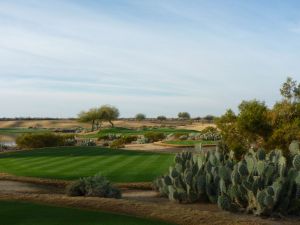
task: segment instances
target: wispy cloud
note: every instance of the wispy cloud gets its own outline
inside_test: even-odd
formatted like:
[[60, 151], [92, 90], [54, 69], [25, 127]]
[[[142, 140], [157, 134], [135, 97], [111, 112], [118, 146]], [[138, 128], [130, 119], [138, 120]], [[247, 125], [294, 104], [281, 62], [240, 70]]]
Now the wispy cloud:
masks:
[[[300, 45], [294, 35], [297, 31], [297, 27], [292, 28], [287, 25], [300, 17], [295, 13], [300, 7], [286, 3], [268, 5], [255, 1], [251, 3], [244, 3], [233, 1], [200, 2], [196, 1], [140, 1], [134, 0], [112, 1], [60, 1], [15, 0], [0, 2], [0, 73], [1, 103], [4, 109], [0, 111], [0, 116], [25, 115], [58, 116], [73, 116], [83, 108], [108, 103], [119, 106], [123, 116], [129, 116], [141, 111], [154, 115], [160, 114], [173, 115], [184, 108], [196, 115], [202, 115], [208, 113], [221, 114], [226, 107], [235, 107], [241, 99], [256, 98], [264, 99], [271, 105], [279, 96], [277, 89], [287, 75], [299, 75], [300, 67], [298, 62]], [[63, 106], [63, 102], [70, 102], [71, 107], [62, 107], [58, 113], [55, 104]], [[22, 96], [28, 97], [25, 106]], [[293, 15], [292, 20], [287, 15]]]

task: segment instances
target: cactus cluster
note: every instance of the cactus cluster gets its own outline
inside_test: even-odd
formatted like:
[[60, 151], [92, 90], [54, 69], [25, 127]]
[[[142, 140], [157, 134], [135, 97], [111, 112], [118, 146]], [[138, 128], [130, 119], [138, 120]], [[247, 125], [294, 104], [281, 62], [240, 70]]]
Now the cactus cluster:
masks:
[[292, 143], [290, 147], [291, 154], [290, 158], [285, 158], [280, 150], [274, 150], [266, 154], [265, 150], [259, 150], [255, 152], [251, 150], [239, 161], [234, 161], [230, 153], [224, 153], [220, 149], [210, 152], [200, 152], [199, 154], [185, 153], [178, 154], [175, 158], [175, 165], [171, 167], [168, 174], [157, 179], [155, 183], [161, 194], [167, 196], [170, 200], [174, 200], [179, 202], [188, 203], [204, 200], [208, 200], [213, 203], [217, 203], [221, 209], [231, 211], [241, 211], [258, 215], [269, 215], [291, 213], [299, 213], [300, 205], [300, 155], [299, 144]]
[[175, 165], [169, 169], [169, 173], [168, 174], [157, 179], [154, 183], [156, 187], [163, 196], [167, 196], [171, 200], [186, 203], [190, 203], [202, 200], [207, 200], [216, 203], [219, 190], [219, 183], [220, 179], [224, 179], [226, 184], [230, 179], [231, 168], [233, 168], [233, 162], [230, 158], [225, 158], [223, 153], [218, 151], [212, 152], [202, 152], [194, 156], [191, 152], [184, 152], [176, 155], [175, 160]]
[[297, 178], [300, 174], [300, 167], [297, 168], [298, 162], [300, 166], [300, 155], [298, 154], [293, 157], [293, 165], [288, 166], [285, 158], [280, 150], [274, 150], [267, 154], [262, 150], [255, 152], [250, 150], [245, 156], [244, 159], [235, 164], [231, 176], [231, 182], [220, 194], [219, 201], [223, 201], [220, 196], [226, 196], [230, 201], [231, 208], [223, 208], [220, 203], [222, 209], [229, 210], [239, 209], [258, 215], [271, 215], [274, 213], [283, 213], [288, 212], [289, 208], [293, 208], [294, 199], [297, 197], [297, 187], [298, 183]]

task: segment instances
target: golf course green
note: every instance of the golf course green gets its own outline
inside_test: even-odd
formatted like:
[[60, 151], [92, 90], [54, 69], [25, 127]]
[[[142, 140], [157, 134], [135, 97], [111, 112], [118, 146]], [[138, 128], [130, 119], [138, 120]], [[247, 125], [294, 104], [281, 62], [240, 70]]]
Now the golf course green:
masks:
[[173, 163], [174, 154], [145, 152], [124, 150], [116, 150], [97, 147], [57, 147], [55, 148], [47, 148], [0, 154], [0, 172], [8, 173], [19, 176], [23, 176], [71, 180], [100, 173], [109, 179], [114, 182], [143, 182], [150, 181], [167, 171], [168, 167]]

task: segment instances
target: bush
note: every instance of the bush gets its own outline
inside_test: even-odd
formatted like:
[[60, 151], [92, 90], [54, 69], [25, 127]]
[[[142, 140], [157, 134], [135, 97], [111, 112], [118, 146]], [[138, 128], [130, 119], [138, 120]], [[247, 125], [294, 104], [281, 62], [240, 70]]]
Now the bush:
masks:
[[139, 137], [135, 142], [137, 144], [144, 144], [149, 143], [149, 140], [147, 138], [143, 137]]
[[85, 147], [90, 147], [88, 146], [92, 147], [90, 146], [96, 146], [96, 142], [90, 139], [88, 140], [83, 140], [80, 144], [80, 146]]
[[167, 120], [167, 117], [162, 115], [160, 116], [159, 117], [158, 115], [157, 120], [163, 121]]
[[121, 136], [122, 135], [118, 134], [109, 133], [109, 134], [102, 135], [98, 138], [99, 142], [101, 140], [115, 140], [121, 137]]
[[146, 119], [146, 115], [141, 113], [138, 113], [135, 117], [136, 120], [141, 121]]
[[178, 132], [180, 133], [174, 133], [173, 135], [174, 139], [178, 139], [182, 136], [187, 134], [183, 132]]
[[165, 138], [165, 134], [161, 132], [148, 132], [144, 134], [144, 137], [148, 139], [149, 142], [155, 142], [163, 140]]
[[111, 141], [110, 147], [113, 148], [121, 148], [125, 147], [126, 144], [129, 144], [137, 140], [139, 138], [136, 136], [122, 136], [121, 138], [117, 139], [112, 142]]
[[115, 198], [121, 198], [121, 191], [117, 188], [111, 185], [111, 183], [104, 177], [98, 174], [97, 175], [89, 177], [84, 178], [80, 178], [79, 180], [74, 182], [68, 186], [67, 187], [66, 191], [68, 196], [89, 196], [94, 197]]
[[27, 133], [29, 134], [24, 134], [18, 137], [17, 136], [16, 142], [19, 148], [37, 148], [48, 147], [65, 146], [69, 146], [77, 144], [76, 143], [76, 139], [75, 141], [74, 135], [60, 135], [52, 133], [37, 133], [31, 134], [33, 133]]

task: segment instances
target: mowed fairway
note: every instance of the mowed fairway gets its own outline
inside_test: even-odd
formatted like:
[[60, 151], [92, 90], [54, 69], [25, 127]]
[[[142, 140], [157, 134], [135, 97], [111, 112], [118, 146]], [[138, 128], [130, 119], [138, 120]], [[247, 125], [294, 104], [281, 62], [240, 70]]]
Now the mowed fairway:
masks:
[[0, 172], [8, 173], [20, 176], [26, 176], [46, 178], [67, 179], [65, 180], [75, 179], [86, 176], [94, 175], [96, 173], [100, 173], [109, 179], [114, 182], [136, 182], [151, 181], [158, 176], [164, 173], [172, 163], [174, 156], [173, 154], [156, 153], [132, 151], [107, 149], [98, 147], [59, 147], [57, 148], [47, 148], [10, 153], [0, 154]]
[[109, 213], [91, 211], [68, 208], [49, 206], [37, 204], [18, 202], [0, 201], [0, 211], [1, 225], [154, 225], [165, 225], [170, 224], [161, 222], [148, 220], [134, 217]]

